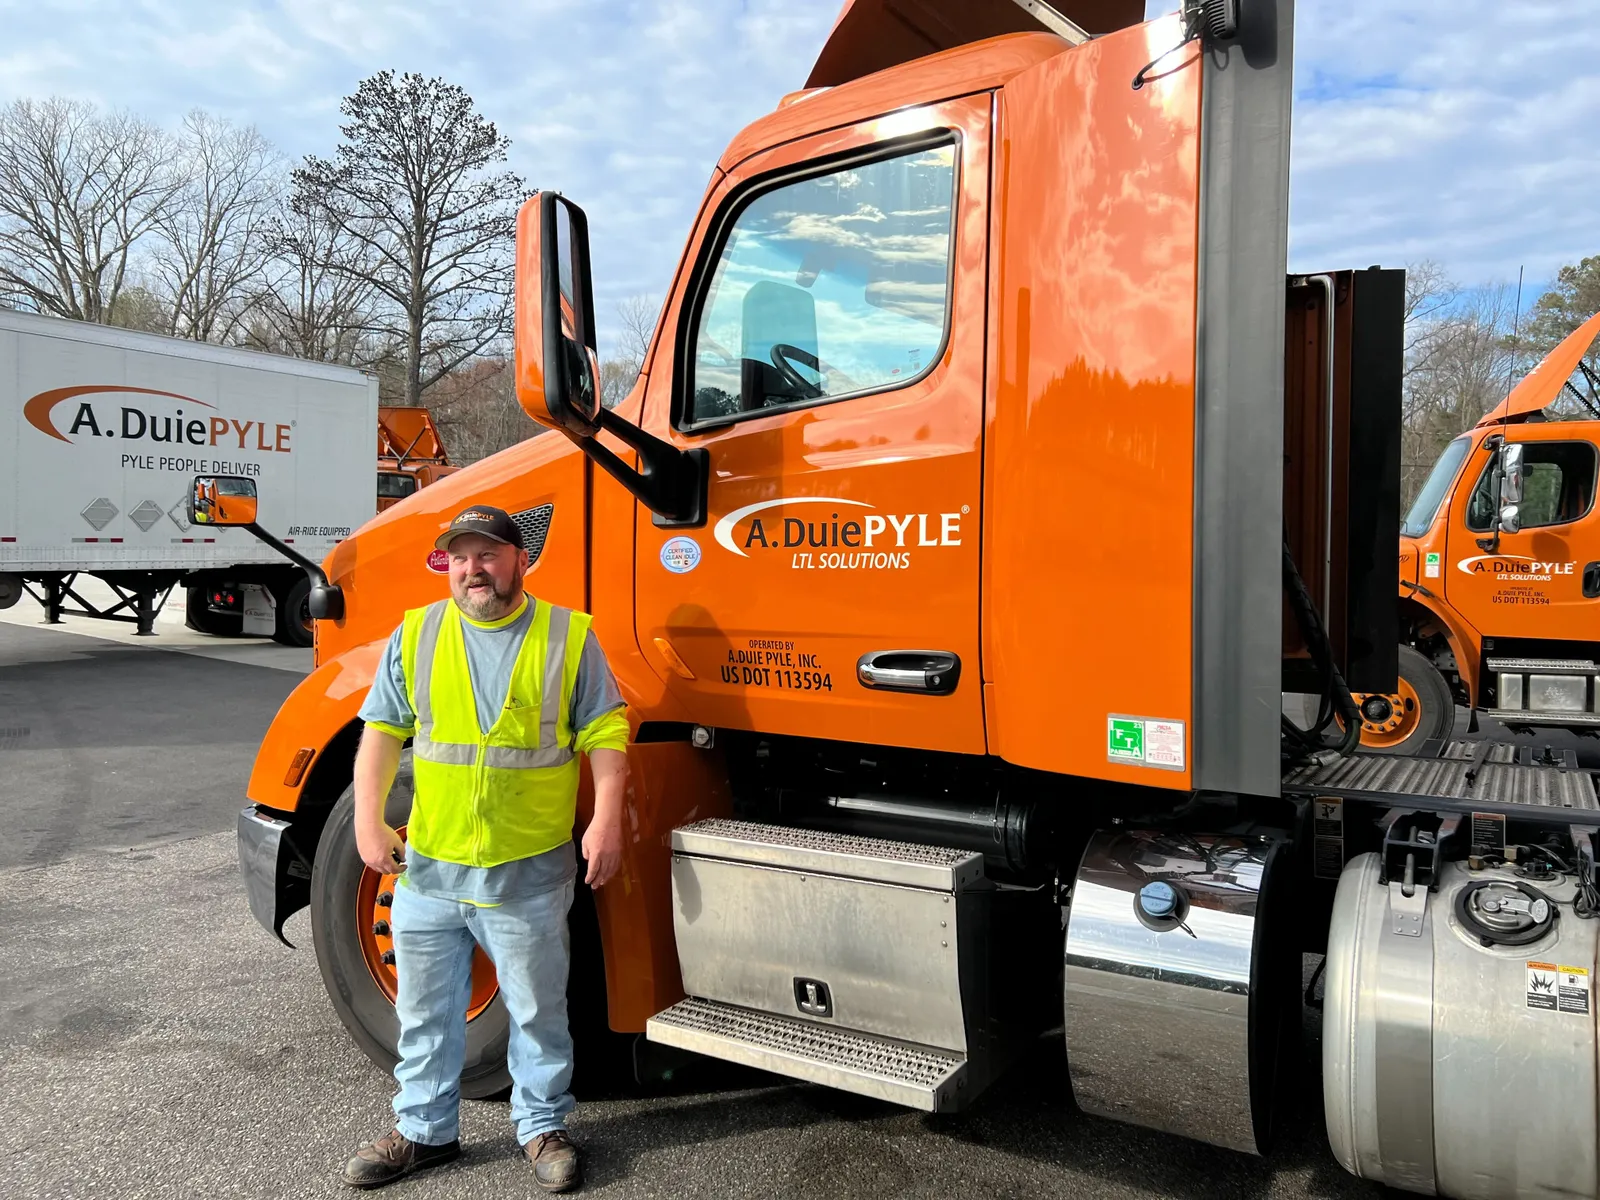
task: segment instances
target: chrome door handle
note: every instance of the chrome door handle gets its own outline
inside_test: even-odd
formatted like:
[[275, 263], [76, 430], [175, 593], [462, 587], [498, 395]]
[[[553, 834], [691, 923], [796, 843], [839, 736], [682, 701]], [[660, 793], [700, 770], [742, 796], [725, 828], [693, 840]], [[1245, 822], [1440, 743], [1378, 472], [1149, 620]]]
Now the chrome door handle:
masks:
[[955, 654], [942, 651], [914, 650], [888, 650], [865, 653], [857, 662], [858, 680], [863, 686], [877, 690], [898, 691], [947, 696], [955, 690], [960, 674], [960, 660]]

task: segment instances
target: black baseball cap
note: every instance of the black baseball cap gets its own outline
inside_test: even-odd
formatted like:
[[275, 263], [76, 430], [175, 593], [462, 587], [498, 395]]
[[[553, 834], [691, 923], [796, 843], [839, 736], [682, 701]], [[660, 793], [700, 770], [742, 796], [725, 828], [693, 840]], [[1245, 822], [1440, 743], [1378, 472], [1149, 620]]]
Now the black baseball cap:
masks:
[[464, 533], [473, 533], [523, 549], [524, 543], [521, 532], [508, 513], [498, 508], [484, 505], [474, 505], [456, 515], [451, 524], [436, 540], [435, 545], [437, 549], [447, 549], [454, 538]]

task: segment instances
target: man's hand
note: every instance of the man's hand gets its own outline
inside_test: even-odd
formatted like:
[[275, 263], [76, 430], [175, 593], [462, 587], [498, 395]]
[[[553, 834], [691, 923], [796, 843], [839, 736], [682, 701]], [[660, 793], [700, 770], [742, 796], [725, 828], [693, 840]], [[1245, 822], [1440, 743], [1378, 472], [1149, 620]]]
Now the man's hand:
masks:
[[589, 865], [585, 880], [586, 884], [594, 888], [600, 888], [615, 875], [621, 864], [623, 841], [620, 812], [609, 819], [603, 820], [598, 815], [589, 824], [582, 840], [583, 856]]
[[405, 844], [384, 819], [384, 805], [395, 776], [403, 745], [402, 740], [386, 732], [369, 726], [364, 729], [358, 748], [354, 768], [355, 807], [354, 821], [359, 855], [368, 868], [381, 874], [396, 874], [404, 871]]
[[595, 787], [595, 811], [582, 840], [583, 855], [589, 864], [585, 883], [593, 888], [600, 888], [614, 876], [620, 867], [623, 847], [623, 808], [628, 766], [626, 753], [612, 749], [595, 749], [589, 756]]
[[358, 851], [363, 861], [368, 868], [380, 874], [402, 874], [405, 870], [405, 843], [391, 827], [381, 822], [374, 826], [358, 826], [356, 831]]

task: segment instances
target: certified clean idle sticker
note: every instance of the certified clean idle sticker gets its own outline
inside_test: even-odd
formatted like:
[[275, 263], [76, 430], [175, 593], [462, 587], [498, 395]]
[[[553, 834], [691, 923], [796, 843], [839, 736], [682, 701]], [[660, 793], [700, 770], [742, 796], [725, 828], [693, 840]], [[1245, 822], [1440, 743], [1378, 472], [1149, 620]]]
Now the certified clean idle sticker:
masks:
[[1425, 565], [1425, 576], [1431, 578], [1439, 578], [1441, 571], [1441, 555], [1437, 552], [1430, 552], [1426, 554]]
[[693, 539], [682, 535], [669, 539], [662, 547], [660, 553], [661, 562], [666, 569], [675, 573], [687, 573], [699, 565], [702, 553], [699, 544]]
[[1107, 761], [1171, 770], [1184, 770], [1186, 761], [1184, 722], [1113, 714], [1108, 716], [1107, 739]]

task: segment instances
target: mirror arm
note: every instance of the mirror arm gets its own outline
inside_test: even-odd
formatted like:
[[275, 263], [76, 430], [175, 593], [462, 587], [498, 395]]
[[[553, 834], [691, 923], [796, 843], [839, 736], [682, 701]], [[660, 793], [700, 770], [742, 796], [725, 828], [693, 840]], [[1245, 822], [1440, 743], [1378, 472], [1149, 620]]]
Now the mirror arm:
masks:
[[325, 588], [332, 586], [319, 565], [284, 543], [256, 523], [251, 523], [241, 527], [304, 570], [313, 583], [318, 584]]
[[710, 452], [703, 448], [680, 450], [602, 407], [598, 417], [598, 428], [610, 432], [639, 454], [642, 470], [635, 470], [594, 438], [574, 438], [584, 453], [655, 514], [655, 524], [664, 527], [699, 527], [705, 523]]

